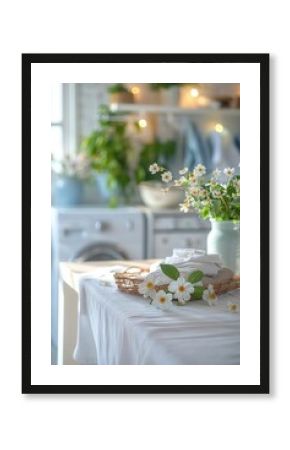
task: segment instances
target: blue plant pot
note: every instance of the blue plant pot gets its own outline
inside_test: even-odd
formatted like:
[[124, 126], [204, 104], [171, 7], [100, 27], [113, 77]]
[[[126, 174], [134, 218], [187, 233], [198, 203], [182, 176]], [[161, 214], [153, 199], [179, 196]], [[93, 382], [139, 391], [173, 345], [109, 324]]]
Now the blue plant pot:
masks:
[[116, 198], [117, 200], [116, 206], [117, 205], [121, 205], [125, 202], [123, 200], [121, 191], [119, 187], [117, 186], [111, 189], [110, 190], [107, 183], [108, 177], [109, 176], [105, 173], [101, 173], [96, 175], [96, 182], [97, 196], [98, 202], [103, 203], [103, 204], [113, 206], [110, 203], [112, 198]]
[[96, 187], [97, 199], [99, 203], [105, 203], [109, 201], [110, 197], [111, 194], [107, 185], [107, 178], [108, 178], [107, 174], [103, 173], [97, 173], [95, 177]]
[[69, 207], [81, 204], [82, 199], [83, 185], [81, 180], [71, 177], [61, 176], [53, 179], [52, 199], [53, 205], [57, 207]]

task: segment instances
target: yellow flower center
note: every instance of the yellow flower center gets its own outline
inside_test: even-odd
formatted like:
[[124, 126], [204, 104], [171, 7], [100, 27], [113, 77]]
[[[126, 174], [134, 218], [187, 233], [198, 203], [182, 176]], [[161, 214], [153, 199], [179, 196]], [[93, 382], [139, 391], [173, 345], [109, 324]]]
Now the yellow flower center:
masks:
[[148, 281], [146, 285], [147, 288], [149, 289], [153, 289], [154, 287], [154, 283], [152, 281]]
[[166, 299], [165, 297], [160, 297], [159, 302], [161, 303], [165, 303]]
[[184, 292], [185, 290], [185, 288], [182, 284], [181, 287], [180, 285], [178, 289], [179, 291], [180, 292]]

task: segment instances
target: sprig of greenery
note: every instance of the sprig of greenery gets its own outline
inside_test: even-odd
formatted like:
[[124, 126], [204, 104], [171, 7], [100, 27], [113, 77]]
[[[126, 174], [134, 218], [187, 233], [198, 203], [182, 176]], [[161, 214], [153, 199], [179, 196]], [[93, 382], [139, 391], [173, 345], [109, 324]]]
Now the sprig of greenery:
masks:
[[112, 94], [117, 93], [129, 93], [129, 91], [123, 84], [119, 83], [120, 84], [114, 84], [108, 88], [108, 92]]
[[[191, 272], [187, 277], [187, 281], [193, 285], [194, 287], [194, 291], [191, 297], [192, 300], [198, 300], [202, 299], [205, 288], [198, 284], [197, 286], [196, 284], [201, 282], [202, 278], [203, 278], [204, 274], [202, 271], [198, 270]], [[168, 264], [160, 264], [161, 271], [168, 277], [173, 280], [176, 281], [181, 275], [179, 271], [174, 265]]]
[[150, 86], [152, 90], [157, 91], [163, 89], [170, 89], [172, 87], [179, 86], [183, 85], [180, 83], [151, 83]]

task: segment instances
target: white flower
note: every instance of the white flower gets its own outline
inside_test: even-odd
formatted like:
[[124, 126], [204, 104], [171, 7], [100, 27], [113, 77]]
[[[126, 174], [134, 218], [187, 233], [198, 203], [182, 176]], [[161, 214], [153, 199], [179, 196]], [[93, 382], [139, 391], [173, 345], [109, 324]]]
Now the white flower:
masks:
[[194, 171], [194, 175], [197, 177], [200, 177], [204, 175], [205, 175], [206, 171], [206, 169], [204, 165], [200, 164], [199, 164], [195, 167]]
[[143, 295], [145, 296], [143, 297], [150, 297], [154, 296], [155, 290], [155, 282], [154, 277], [150, 274], [149, 274], [142, 283], [139, 284], [138, 289], [139, 293]]
[[156, 292], [153, 298], [152, 304], [156, 306], [161, 309], [169, 309], [172, 305], [172, 295], [171, 293], [167, 293], [163, 290], [160, 290]]
[[205, 197], [207, 192], [206, 191], [205, 189], [201, 188], [199, 190], [199, 196], [201, 197]]
[[176, 281], [172, 281], [169, 285], [168, 290], [173, 293], [175, 293], [173, 297], [177, 299], [179, 303], [184, 304], [185, 304], [185, 302], [190, 300], [191, 295], [194, 291], [194, 288], [192, 284], [186, 281], [183, 277], [179, 277]]
[[223, 172], [224, 172], [224, 174], [228, 177], [232, 177], [234, 175], [235, 169], [233, 168], [227, 167], [229, 168], [225, 168]]
[[189, 176], [189, 181], [193, 184], [195, 184], [197, 180], [195, 179], [197, 178], [194, 173], [191, 173]]
[[183, 175], [187, 173], [189, 169], [186, 167], [182, 168], [184, 169], [179, 170], [179, 174], [182, 175]]
[[221, 174], [221, 170], [220, 170], [216, 168], [212, 173], [212, 177], [215, 179], [217, 179]]
[[162, 181], [167, 183], [171, 181], [172, 179], [172, 173], [169, 171], [164, 172], [161, 176], [162, 180]]
[[174, 180], [174, 185], [178, 187], [182, 186], [184, 183], [185, 182], [187, 181], [186, 177], [183, 176], [181, 177], [177, 180]]
[[189, 191], [190, 195], [192, 195], [194, 197], [199, 196], [200, 192], [200, 189], [196, 186], [192, 186], [194, 187], [191, 187]]
[[160, 171], [160, 168], [158, 164], [156, 163], [154, 163], [149, 166], [149, 170], [151, 174], [155, 174]]
[[203, 300], [207, 302], [209, 306], [215, 305], [217, 300], [217, 296], [212, 285], [210, 283], [205, 291], [204, 289], [203, 296]]
[[189, 210], [189, 206], [187, 204], [181, 203], [180, 205], [179, 203], [180, 211], [181, 211], [185, 213], [188, 213]]
[[239, 309], [237, 304], [230, 301], [227, 304], [228, 311], [233, 312], [238, 312]]

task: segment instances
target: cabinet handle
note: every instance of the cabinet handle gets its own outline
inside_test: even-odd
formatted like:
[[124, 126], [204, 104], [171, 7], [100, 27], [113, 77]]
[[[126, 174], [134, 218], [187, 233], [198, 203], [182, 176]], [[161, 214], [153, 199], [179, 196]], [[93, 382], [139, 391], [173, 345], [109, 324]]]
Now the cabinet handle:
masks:
[[134, 224], [132, 220], [128, 220], [126, 223], [126, 228], [129, 232], [130, 231], [134, 229]]
[[63, 230], [63, 234], [66, 236], [68, 236], [72, 234], [81, 234], [85, 231], [81, 228], [72, 228], [68, 229], [68, 228]]
[[95, 224], [95, 229], [98, 231], [103, 231], [107, 228], [106, 223], [103, 222], [99, 220], [100, 221], [96, 221]]

